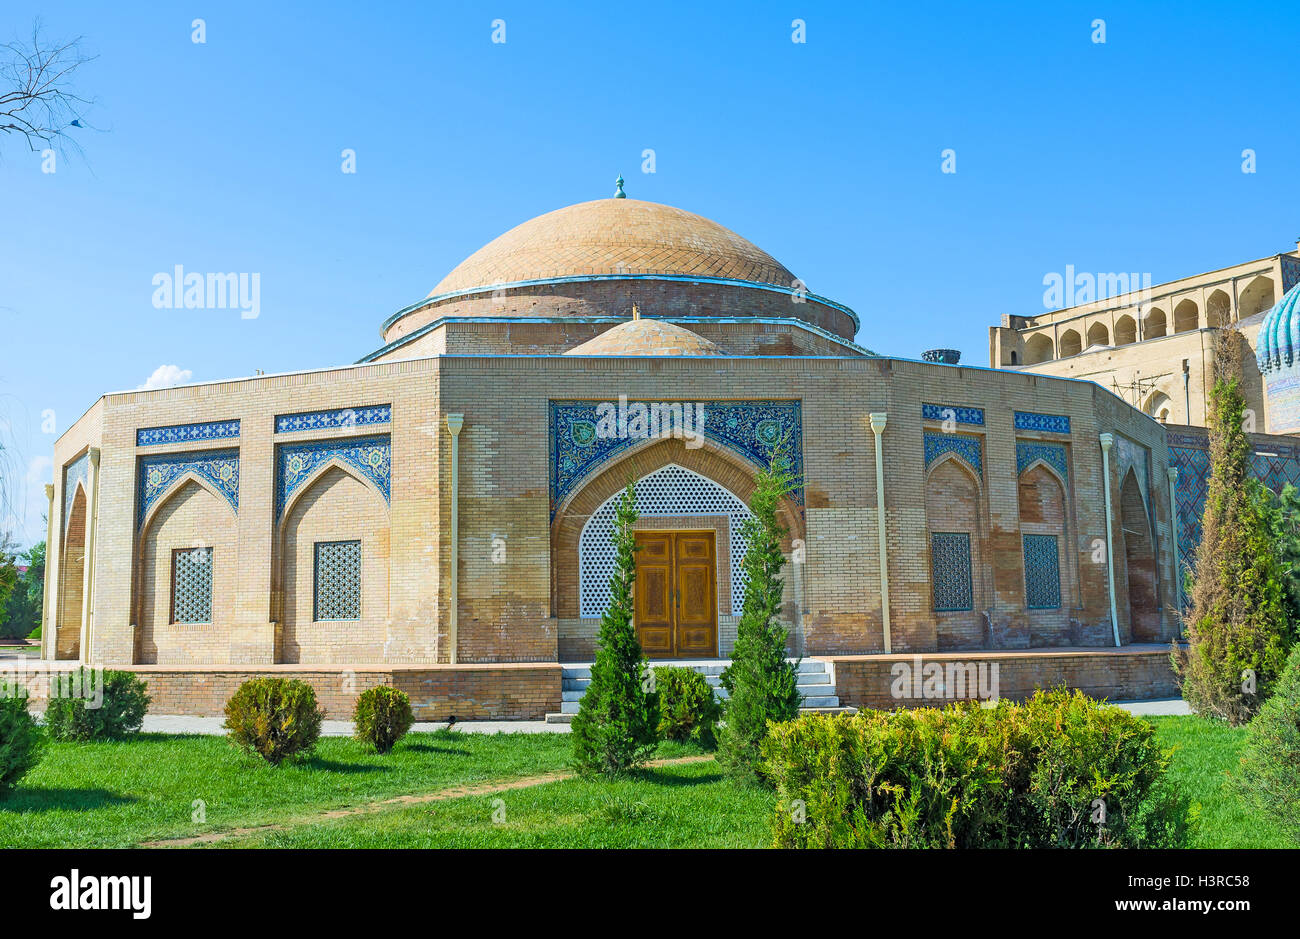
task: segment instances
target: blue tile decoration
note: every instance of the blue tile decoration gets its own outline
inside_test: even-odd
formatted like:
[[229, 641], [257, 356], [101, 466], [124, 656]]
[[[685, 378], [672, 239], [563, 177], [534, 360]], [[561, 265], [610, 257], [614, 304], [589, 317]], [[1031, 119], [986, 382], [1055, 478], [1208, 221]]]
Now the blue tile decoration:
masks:
[[1037, 413], [1015, 411], [1014, 416], [1014, 429], [1021, 430], [1070, 434], [1070, 421], [1069, 416], [1041, 414]]
[[278, 449], [276, 491], [276, 516], [278, 520], [290, 498], [320, 467], [334, 459], [352, 468], [375, 484], [387, 502], [391, 504], [391, 453], [389, 436], [369, 438], [341, 438], [336, 440], [279, 445]]
[[[603, 463], [647, 439], [669, 436], [662, 428], [649, 427], [640, 434], [626, 413], [638, 405], [649, 405], [654, 402], [553, 401], [549, 403], [549, 441], [551, 516], [579, 482]], [[704, 408], [703, 437], [725, 447], [758, 466], [767, 466], [773, 447], [784, 439], [797, 485], [790, 498], [802, 507], [804, 498], [801, 404], [800, 400], [685, 402], [690, 406], [700, 405]], [[597, 432], [602, 422], [609, 425], [608, 407], [612, 405], [617, 412], [624, 403], [623, 418], [614, 434]]]
[[279, 415], [275, 419], [275, 433], [281, 433], [342, 427], [351, 427], [389, 424], [391, 420], [391, 405], [384, 405]]
[[1030, 609], [1059, 609], [1061, 605], [1060, 556], [1057, 536], [1047, 535], [1023, 534], [1023, 541], [1026, 593], [1026, 606]]
[[924, 420], [938, 421], [942, 422], [947, 419], [945, 411], [951, 410], [954, 414], [955, 423], [983, 426], [985, 422], [984, 410], [980, 408], [922, 403], [922, 416]]
[[937, 612], [966, 611], [974, 610], [971, 565], [970, 534], [965, 532], [931, 532], [932, 591], [933, 609]]
[[926, 432], [923, 434], [925, 462], [927, 468], [938, 459], [950, 451], [960, 456], [975, 469], [982, 478], [982, 439], [977, 437], [946, 433]]
[[[1193, 565], [1196, 549], [1202, 536], [1202, 521], [1210, 476], [1209, 440], [1206, 435], [1168, 432], [1169, 463], [1178, 470], [1175, 497], [1178, 520], [1178, 549], [1180, 566], [1186, 569]], [[1287, 483], [1300, 487], [1300, 446], [1280, 445], [1270, 442], [1253, 446], [1249, 466], [1251, 475], [1278, 494]], [[1184, 593], [1182, 600], [1185, 609], [1190, 604], [1190, 598]]]
[[183, 454], [163, 454], [140, 458], [138, 471], [137, 526], [142, 525], [151, 508], [160, 501], [183, 476], [191, 473], [211, 484], [226, 500], [234, 511], [239, 511], [239, 451], [232, 450]]
[[240, 434], [240, 421], [236, 420], [222, 421], [143, 428], [137, 429], [137, 446], [146, 446], [184, 442], [238, 438]]
[[1068, 468], [1065, 447], [1059, 444], [1017, 441], [1016, 448], [1017, 474], [1023, 474], [1029, 466], [1040, 459], [1047, 465], [1056, 470], [1063, 480], [1068, 480]]
[[1284, 254], [1279, 256], [1282, 278], [1282, 294], [1286, 293], [1300, 281], [1300, 258]]
[[85, 487], [88, 476], [89, 451], [88, 451], [65, 467], [63, 489], [64, 500], [63, 515], [63, 525], [65, 532], [69, 523], [71, 507], [78, 483]]

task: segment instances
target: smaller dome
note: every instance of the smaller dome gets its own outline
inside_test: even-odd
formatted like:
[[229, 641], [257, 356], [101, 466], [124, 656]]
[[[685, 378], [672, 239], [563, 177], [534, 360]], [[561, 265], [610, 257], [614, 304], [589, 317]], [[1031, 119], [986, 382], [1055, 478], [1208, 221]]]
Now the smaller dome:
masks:
[[665, 321], [641, 318], [623, 323], [565, 352], [566, 355], [642, 356], [711, 356], [726, 354], [712, 342], [687, 329]]
[[1262, 373], [1300, 364], [1300, 283], [1291, 288], [1265, 316], [1257, 338], [1256, 355], [1258, 365]]

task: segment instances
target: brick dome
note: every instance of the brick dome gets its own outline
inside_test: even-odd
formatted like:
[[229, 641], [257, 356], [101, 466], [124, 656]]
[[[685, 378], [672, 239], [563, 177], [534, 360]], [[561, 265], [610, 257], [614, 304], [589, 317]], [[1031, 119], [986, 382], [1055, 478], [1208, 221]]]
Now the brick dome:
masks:
[[634, 275], [719, 278], [791, 288], [796, 279], [789, 270], [749, 241], [713, 221], [675, 207], [632, 199], [609, 198], [581, 203], [549, 212], [524, 222], [485, 245], [452, 270], [428, 295], [432, 297], [457, 292], [553, 278]]
[[640, 355], [649, 356], [709, 356], [726, 355], [722, 350], [712, 342], [685, 328], [660, 320], [636, 319], [618, 325], [596, 337], [565, 352], [566, 355], [595, 355], [618, 356]]

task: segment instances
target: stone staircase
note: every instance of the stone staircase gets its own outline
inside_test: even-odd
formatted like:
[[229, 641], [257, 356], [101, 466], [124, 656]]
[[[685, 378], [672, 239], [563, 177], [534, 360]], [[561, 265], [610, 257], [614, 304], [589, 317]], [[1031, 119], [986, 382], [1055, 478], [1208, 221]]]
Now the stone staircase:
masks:
[[[800, 662], [797, 687], [803, 697], [801, 712], [842, 713], [854, 713], [856, 708], [841, 706], [837, 695], [832, 671], [827, 663], [819, 660], [806, 659]], [[578, 710], [580, 701], [590, 683], [590, 664], [566, 665], [562, 667], [562, 697], [561, 712], [546, 715], [547, 723], [570, 723]], [[705, 676], [719, 699], [725, 700], [727, 693], [720, 685], [722, 671], [729, 665], [729, 660], [687, 661], [676, 660], [672, 661], [651, 661], [651, 667], [670, 665], [689, 668]]]

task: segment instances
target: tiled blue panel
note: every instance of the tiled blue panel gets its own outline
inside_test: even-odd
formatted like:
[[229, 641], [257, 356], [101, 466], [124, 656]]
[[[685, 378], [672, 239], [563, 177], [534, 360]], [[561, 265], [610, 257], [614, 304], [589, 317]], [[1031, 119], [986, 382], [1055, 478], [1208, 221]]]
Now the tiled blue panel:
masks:
[[983, 426], [985, 422], [984, 410], [979, 408], [922, 403], [922, 416], [924, 420], [943, 421], [948, 419], [946, 411], [952, 411], [954, 415], [953, 419], [958, 423], [965, 424]]
[[923, 434], [925, 463], [928, 468], [933, 462], [947, 453], [952, 452], [960, 456], [974, 468], [982, 478], [982, 442], [981, 438], [956, 434], [927, 432]]
[[87, 480], [89, 453], [88, 451], [65, 467], [64, 474], [64, 499], [63, 524], [65, 531], [69, 522], [71, 507], [78, 483], [85, 485]]
[[137, 446], [145, 446], [183, 442], [238, 438], [240, 434], [240, 420], [175, 425], [159, 427], [137, 429]]
[[[1189, 568], [1194, 564], [1195, 551], [1202, 534], [1202, 521], [1210, 476], [1210, 462], [1207, 436], [1170, 432], [1168, 448], [1170, 463], [1179, 470], [1175, 498], [1178, 516], [1180, 567]], [[1251, 451], [1250, 473], [1272, 491], [1279, 492], [1288, 482], [1300, 487], [1300, 447], [1270, 444]], [[1190, 603], [1190, 597], [1183, 595], [1184, 608]]]
[[1016, 441], [1017, 475], [1024, 473], [1027, 468], [1036, 461], [1040, 460], [1057, 471], [1063, 479], [1068, 479], [1068, 471], [1065, 447], [1063, 445], [1032, 442]]
[[142, 524], [149, 511], [185, 474], [190, 473], [212, 484], [237, 513], [239, 502], [239, 451], [219, 451], [187, 454], [164, 454], [142, 458], [139, 463], [138, 476], [138, 509], [137, 524]]
[[969, 533], [931, 532], [931, 546], [933, 609], [938, 612], [953, 611], [968, 611], [973, 609], [970, 539]]
[[306, 412], [276, 416], [275, 421], [275, 432], [280, 433], [329, 428], [366, 426], [387, 424], [391, 422], [391, 405], [385, 405], [357, 408], [348, 408], [328, 411]]
[[[797, 400], [771, 401], [704, 401], [704, 437], [733, 451], [758, 466], [767, 467], [774, 445], [785, 439], [785, 451], [797, 480], [797, 488], [790, 496], [799, 506], [803, 504], [803, 468], [801, 402]], [[578, 401], [550, 401], [549, 423], [551, 516], [578, 482], [587, 477], [593, 469], [649, 437], [597, 433], [605, 411], [597, 412], [597, 408], [610, 402]], [[638, 404], [647, 405], [652, 402], [628, 402], [628, 407]]]
[[1023, 430], [1070, 434], [1070, 420], [1068, 416], [1042, 414], [1030, 412], [1023, 412], [1015, 411], [1014, 416], [1014, 425], [1017, 430]]
[[361, 475], [375, 483], [386, 501], [391, 502], [391, 450], [388, 436], [360, 439], [345, 438], [328, 441], [281, 445], [278, 449], [276, 495], [276, 515], [278, 520], [290, 498], [313, 474], [318, 468], [335, 458], [358, 471]]
[[1282, 294], [1286, 293], [1300, 281], [1300, 259], [1285, 254], [1280, 256], [1282, 280]]
[[1024, 534], [1023, 540], [1026, 592], [1026, 604], [1029, 609], [1060, 609], [1061, 603], [1059, 541], [1056, 536]]

